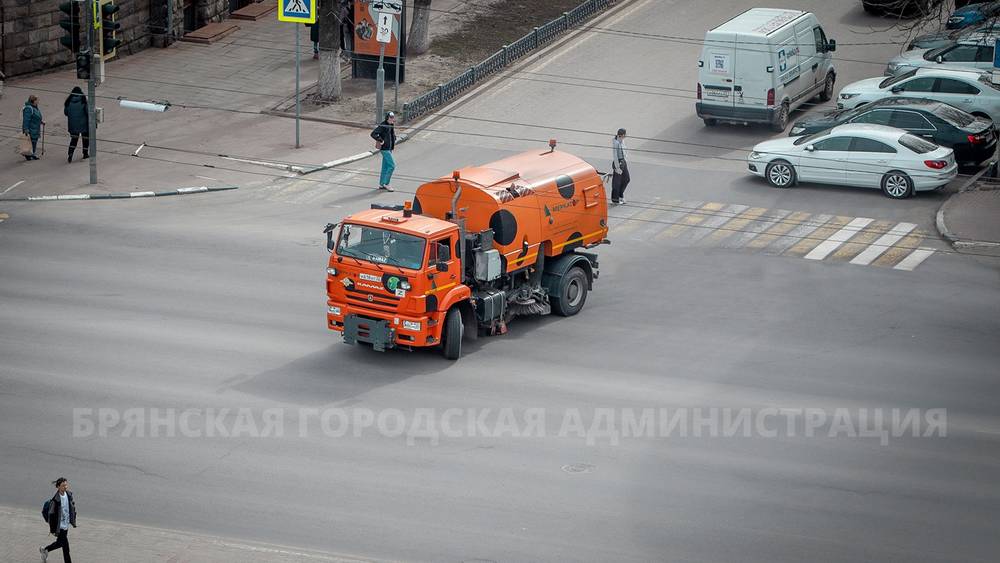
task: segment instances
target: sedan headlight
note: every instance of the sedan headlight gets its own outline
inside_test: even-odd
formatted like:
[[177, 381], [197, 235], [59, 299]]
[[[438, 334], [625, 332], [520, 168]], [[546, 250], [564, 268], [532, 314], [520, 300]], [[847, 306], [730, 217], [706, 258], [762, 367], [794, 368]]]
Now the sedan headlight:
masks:
[[404, 330], [417, 331], [421, 331], [421, 323], [416, 321], [403, 320], [402, 325]]
[[761, 158], [762, 154], [756, 151], [752, 151], [749, 155], [749, 158], [752, 159], [756, 160]]
[[805, 126], [797, 125], [792, 127], [790, 131], [790, 135], [798, 135], [802, 134], [805, 130]]
[[334, 268], [331, 267], [327, 268], [327, 274], [331, 276], [336, 276], [337, 274], [337, 270]]
[[328, 308], [328, 312], [333, 315], [338, 316], [342, 315], [341, 314], [341, 308], [338, 306], [329, 306]]
[[860, 96], [860, 93], [841, 93], [840, 95], [840, 99], [845, 100], [851, 99]]

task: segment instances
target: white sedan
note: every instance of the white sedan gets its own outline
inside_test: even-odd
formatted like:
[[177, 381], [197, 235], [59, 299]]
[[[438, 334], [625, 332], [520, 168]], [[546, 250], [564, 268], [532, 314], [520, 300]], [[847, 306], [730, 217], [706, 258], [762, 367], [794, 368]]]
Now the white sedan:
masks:
[[951, 70], [940, 68], [920, 68], [896, 76], [871, 78], [849, 84], [841, 90], [837, 100], [837, 109], [849, 109], [884, 98], [901, 97], [914, 97], [931, 99], [949, 104], [974, 115], [988, 117], [1000, 123], [1000, 85], [994, 84], [990, 74], [972, 70]]
[[765, 178], [774, 187], [787, 188], [799, 181], [881, 189], [887, 197], [896, 199], [908, 198], [915, 191], [933, 190], [945, 185], [958, 175], [953, 149], [941, 147], [927, 140], [896, 128], [870, 124], [845, 124], [804, 137], [775, 139], [757, 144], [748, 157], [749, 172]]

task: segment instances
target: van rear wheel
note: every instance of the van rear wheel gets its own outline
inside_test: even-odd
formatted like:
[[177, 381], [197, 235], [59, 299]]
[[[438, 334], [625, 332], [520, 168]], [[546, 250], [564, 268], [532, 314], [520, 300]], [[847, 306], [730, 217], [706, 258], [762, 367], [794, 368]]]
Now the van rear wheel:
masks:
[[819, 97], [820, 101], [825, 102], [831, 100], [833, 96], [834, 86], [835, 82], [835, 78], [832, 72], [827, 75], [825, 82], [824, 88]]
[[772, 130], [778, 132], [783, 132], [787, 126], [789, 119], [789, 115], [790, 111], [788, 102], [783, 102], [771, 125]]

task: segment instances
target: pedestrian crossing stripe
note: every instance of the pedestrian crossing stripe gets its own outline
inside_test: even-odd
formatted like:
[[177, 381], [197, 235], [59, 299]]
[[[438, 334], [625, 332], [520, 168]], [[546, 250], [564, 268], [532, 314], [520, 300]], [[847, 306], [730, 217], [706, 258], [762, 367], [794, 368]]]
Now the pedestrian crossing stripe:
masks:
[[749, 250], [766, 254], [798, 257], [816, 261], [843, 262], [859, 266], [887, 267], [902, 271], [912, 271], [936, 252], [934, 248], [921, 246], [926, 234], [918, 230], [915, 223], [899, 222], [862, 217], [841, 216], [714, 202], [672, 201], [658, 201], [654, 204], [621, 206], [611, 209], [609, 239], [623, 238], [647, 242], [673, 240], [679, 243]]
[[281, 8], [277, 13], [279, 21], [298, 23], [315, 23], [316, 19], [316, 0], [281, 0]]

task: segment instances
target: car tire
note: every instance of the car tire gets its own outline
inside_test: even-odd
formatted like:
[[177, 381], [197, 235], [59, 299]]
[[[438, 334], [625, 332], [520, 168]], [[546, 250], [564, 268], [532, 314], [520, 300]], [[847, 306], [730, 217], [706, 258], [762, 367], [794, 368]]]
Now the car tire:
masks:
[[461, 314], [458, 308], [453, 308], [446, 314], [444, 333], [442, 340], [442, 352], [444, 357], [449, 360], [456, 360], [460, 358], [461, 354], [464, 326], [463, 326]]
[[881, 183], [881, 187], [883, 194], [891, 199], [905, 199], [909, 197], [913, 194], [913, 183], [910, 177], [903, 172], [894, 170], [886, 173], [883, 177]]
[[583, 307], [586, 301], [589, 283], [585, 272], [580, 267], [574, 267], [561, 278], [557, 297], [552, 301], [552, 309], [557, 315], [568, 317], [577, 314]]
[[829, 72], [825, 80], [824, 90], [819, 94], [819, 100], [822, 102], [826, 102], [832, 99], [835, 83], [835, 75], [831, 72]]
[[718, 120], [714, 118], [703, 118], [703, 121], [706, 127], [713, 127], [717, 125], [718, 124]]
[[796, 174], [793, 166], [788, 162], [784, 160], [775, 160], [767, 165], [765, 169], [765, 177], [769, 184], [777, 188], [789, 188], [796, 182]]
[[790, 110], [788, 102], [783, 102], [771, 125], [772, 130], [776, 132], [783, 132], [788, 125]]

